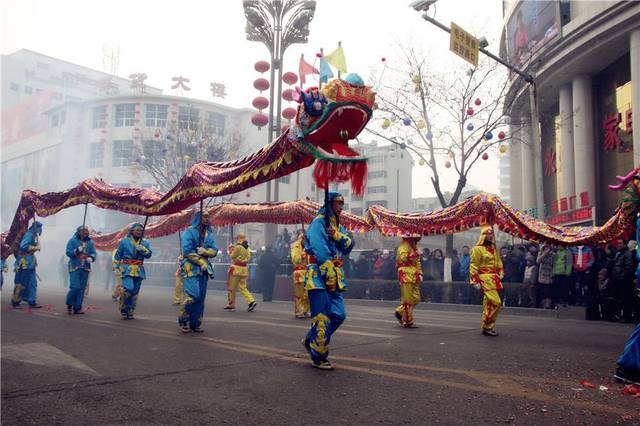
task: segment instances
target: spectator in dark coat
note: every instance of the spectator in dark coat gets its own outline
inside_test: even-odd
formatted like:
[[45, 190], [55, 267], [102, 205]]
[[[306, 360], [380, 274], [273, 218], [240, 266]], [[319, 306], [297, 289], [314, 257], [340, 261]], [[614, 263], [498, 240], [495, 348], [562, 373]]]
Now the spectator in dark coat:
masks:
[[271, 302], [272, 300], [273, 291], [275, 280], [275, 276], [280, 265], [280, 261], [276, 255], [272, 250], [271, 247], [267, 247], [265, 253], [260, 258], [258, 262], [258, 268], [257, 275], [258, 281], [261, 285], [263, 298], [263, 302]]
[[431, 255], [429, 261], [431, 270], [431, 274], [434, 280], [442, 282], [444, 278], [444, 256], [442, 250], [436, 249], [431, 252]]
[[616, 297], [622, 304], [622, 322], [631, 322], [634, 320], [636, 299], [634, 294], [635, 288], [634, 280], [635, 276], [636, 264], [635, 253], [628, 249], [627, 244], [622, 240], [617, 240], [616, 245], [617, 252], [614, 259], [613, 272], [614, 288], [616, 293]]
[[370, 260], [367, 257], [364, 252], [361, 252], [355, 264], [355, 278], [360, 279], [372, 279], [372, 269]]

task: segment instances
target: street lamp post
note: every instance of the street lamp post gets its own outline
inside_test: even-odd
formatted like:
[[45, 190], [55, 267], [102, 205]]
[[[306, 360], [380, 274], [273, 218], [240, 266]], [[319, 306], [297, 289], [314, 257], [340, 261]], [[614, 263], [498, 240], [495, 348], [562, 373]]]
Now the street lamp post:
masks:
[[[289, 46], [295, 43], [307, 43], [309, 33], [309, 23], [313, 18], [317, 1], [311, 0], [244, 0], [243, 4], [246, 20], [246, 32], [248, 40], [262, 42], [269, 50], [271, 62], [269, 104], [269, 119], [268, 144], [281, 132], [282, 81], [283, 54]], [[268, 231], [269, 225], [265, 225], [265, 242], [270, 243], [275, 234]], [[274, 201], [279, 201], [279, 185], [277, 179], [274, 183]], [[267, 202], [271, 201], [271, 183], [270, 180], [267, 184]], [[274, 96], [277, 96], [277, 104], [274, 124]], [[275, 79], [276, 69], [279, 73]]]

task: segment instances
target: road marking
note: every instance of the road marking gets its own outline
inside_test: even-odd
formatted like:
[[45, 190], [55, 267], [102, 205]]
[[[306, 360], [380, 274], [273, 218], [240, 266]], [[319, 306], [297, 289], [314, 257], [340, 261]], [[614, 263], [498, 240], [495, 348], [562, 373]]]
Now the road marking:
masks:
[[[516, 399], [525, 399], [550, 404], [562, 405], [578, 409], [592, 410], [619, 416], [628, 414], [630, 410], [590, 401], [574, 400], [553, 396], [517, 383], [515, 380], [536, 383], [553, 383], [554, 379], [544, 379], [532, 377], [520, 376], [510, 377], [502, 374], [460, 369], [450, 369], [351, 357], [332, 355], [332, 359], [368, 365], [390, 366], [411, 369], [415, 371], [426, 370], [445, 372], [464, 375], [483, 383], [478, 385], [411, 374], [406, 374], [372, 368], [367, 366], [362, 367], [346, 364], [337, 365], [336, 369], [402, 381], [422, 383], [460, 389], [465, 391], [496, 395]], [[198, 343], [222, 349], [278, 359], [291, 362], [309, 364], [308, 358], [299, 353], [295, 353], [290, 350], [219, 339], [203, 336], [198, 336], [188, 342]], [[186, 341], [187, 337], [167, 330], [162, 330], [136, 326], [128, 326], [127, 330], [147, 335], [166, 338], [178, 341]], [[111, 321], [85, 318], [84, 323], [120, 330], [124, 328], [116, 321]], [[53, 316], [43, 312], [35, 315], [40, 316], [51, 316], [56, 319], [69, 320], [61, 316]]]
[[99, 375], [96, 371], [80, 361], [57, 348], [44, 342], [37, 343], [17, 344], [3, 344], [1, 357], [6, 360], [10, 360], [49, 367], [69, 367], [81, 370], [94, 375]]

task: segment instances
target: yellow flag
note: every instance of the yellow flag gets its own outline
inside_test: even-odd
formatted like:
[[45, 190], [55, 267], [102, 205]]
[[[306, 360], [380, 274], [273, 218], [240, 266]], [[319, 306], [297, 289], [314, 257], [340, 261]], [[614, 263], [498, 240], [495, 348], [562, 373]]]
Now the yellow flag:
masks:
[[339, 44], [338, 48], [332, 52], [324, 56], [327, 62], [332, 65], [342, 73], [347, 73], [347, 68], [345, 56], [341, 44]]

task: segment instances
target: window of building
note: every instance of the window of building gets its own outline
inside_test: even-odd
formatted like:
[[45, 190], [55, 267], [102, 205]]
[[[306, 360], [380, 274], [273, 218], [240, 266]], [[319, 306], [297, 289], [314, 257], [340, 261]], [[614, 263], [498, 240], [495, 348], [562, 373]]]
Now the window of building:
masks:
[[32, 94], [33, 92], [33, 88], [30, 86], [24, 86], [24, 93], [27, 94]]
[[58, 127], [59, 123], [59, 118], [58, 114], [55, 114], [51, 116], [51, 127]]
[[165, 160], [166, 149], [164, 141], [150, 140], [144, 140], [143, 143], [143, 151], [146, 158], [146, 162], [155, 166], [162, 166]]
[[207, 118], [208, 132], [211, 134], [222, 136], [225, 131], [225, 127], [226, 117], [220, 113], [214, 112], [208, 112]]
[[351, 201], [362, 201], [362, 196], [358, 196], [354, 194], [353, 194], [351, 198]]
[[368, 175], [368, 179], [379, 178], [386, 178], [387, 176], [387, 171], [385, 170], [380, 170], [382, 171], [377, 171], [369, 172]]
[[376, 201], [370, 201], [366, 203], [366, 207], [367, 209], [374, 205], [378, 205], [383, 207], [387, 207], [387, 201], [385, 200], [378, 200]]
[[52, 95], [52, 98], [55, 100], [62, 100], [63, 98], [63, 97], [62, 93], [56, 92], [55, 91]]
[[182, 129], [197, 130], [199, 122], [199, 109], [191, 107], [184, 107], [180, 106], [179, 111], [178, 117], [179, 127]]
[[66, 111], [62, 111], [60, 114], [60, 124], [61, 126], [65, 124], [66, 120]]
[[281, 183], [285, 184], [289, 184], [290, 182], [290, 175], [286, 175], [286, 176], [281, 177], [277, 180]]
[[106, 126], [106, 115], [107, 113], [106, 106], [99, 106], [93, 108], [92, 123], [92, 129], [103, 128]]
[[385, 186], [372, 186], [367, 188], [367, 192], [368, 194], [383, 193], [387, 193], [387, 187]]
[[131, 103], [125, 104], [115, 104], [115, 123], [116, 127], [131, 127], [134, 125], [135, 115], [135, 104]]
[[38, 88], [36, 88], [36, 95], [40, 94], [40, 92], [41, 94], [43, 90]]
[[20, 88], [19, 84], [15, 83], [10, 83], [10, 90], [17, 91], [19, 91], [19, 86]]
[[92, 168], [103, 167], [104, 159], [104, 142], [99, 142], [97, 143], [91, 143], [89, 146], [90, 150], [89, 167]]
[[133, 148], [132, 140], [113, 140], [113, 166], [118, 167], [129, 166], [132, 161], [132, 146]]
[[344, 203], [343, 208], [346, 211], [350, 210], [349, 209], [349, 205], [348, 203]]
[[363, 209], [361, 208], [352, 208], [351, 211], [351, 213], [355, 215], [362, 216], [363, 214]]
[[152, 104], [146, 104], [146, 127], [166, 127], [168, 111], [168, 105]]
[[371, 164], [384, 164], [385, 160], [385, 157], [383, 156], [373, 156], [368, 159], [368, 163]]

